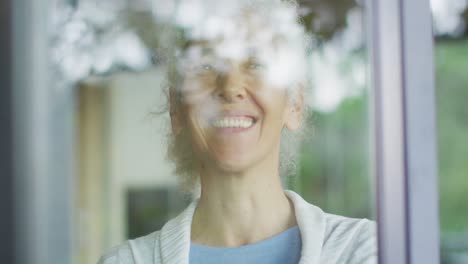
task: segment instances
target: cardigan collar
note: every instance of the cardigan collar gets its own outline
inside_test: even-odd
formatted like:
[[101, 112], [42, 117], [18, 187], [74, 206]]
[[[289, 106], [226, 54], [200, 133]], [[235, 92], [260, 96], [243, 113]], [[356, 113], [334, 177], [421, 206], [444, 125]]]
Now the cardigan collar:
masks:
[[[293, 191], [285, 191], [285, 193], [292, 202], [294, 206], [296, 219], [301, 235], [302, 245], [301, 256], [299, 264], [314, 264], [319, 263], [324, 236], [325, 228], [325, 219], [323, 211], [319, 208], [306, 202], [303, 198]], [[190, 239], [192, 219], [199, 200], [195, 200], [177, 217], [165, 224], [161, 231], [159, 238], [159, 247], [155, 248], [154, 256], [156, 260], [160, 256], [162, 264], [188, 264], [191, 240]]]

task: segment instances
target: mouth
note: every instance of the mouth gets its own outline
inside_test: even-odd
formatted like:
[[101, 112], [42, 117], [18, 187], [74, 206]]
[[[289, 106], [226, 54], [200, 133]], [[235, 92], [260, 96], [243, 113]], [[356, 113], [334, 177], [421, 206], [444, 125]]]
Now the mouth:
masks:
[[220, 129], [242, 130], [248, 129], [252, 127], [256, 122], [257, 121], [254, 117], [248, 116], [224, 116], [213, 120], [211, 123], [213, 127]]

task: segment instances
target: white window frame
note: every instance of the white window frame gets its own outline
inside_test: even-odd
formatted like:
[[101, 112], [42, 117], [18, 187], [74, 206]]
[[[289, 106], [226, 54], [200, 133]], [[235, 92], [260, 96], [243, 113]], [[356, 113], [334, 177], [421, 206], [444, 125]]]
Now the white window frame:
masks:
[[432, 26], [429, 0], [371, 0], [367, 2], [369, 8], [369, 25], [370, 29], [374, 95], [373, 106], [375, 146], [375, 173], [377, 177], [376, 197], [377, 201], [379, 244], [379, 264], [388, 264], [422, 263], [429, 264], [440, 262], [439, 244], [438, 201], [435, 108], [435, 97]]

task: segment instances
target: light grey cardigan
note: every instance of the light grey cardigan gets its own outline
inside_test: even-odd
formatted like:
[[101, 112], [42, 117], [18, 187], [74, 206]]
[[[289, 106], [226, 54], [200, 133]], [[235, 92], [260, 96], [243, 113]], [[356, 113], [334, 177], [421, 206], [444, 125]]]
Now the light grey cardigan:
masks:
[[[366, 219], [354, 219], [325, 213], [319, 208], [307, 202], [295, 192], [284, 191], [294, 205], [295, 215], [301, 235], [302, 245], [300, 264], [335, 263], [366, 264], [377, 263], [376, 227], [374, 223]], [[125, 243], [112, 249], [100, 259], [99, 264], [189, 264], [190, 239], [192, 218], [198, 201], [194, 201], [178, 216], [165, 224], [161, 230]]]

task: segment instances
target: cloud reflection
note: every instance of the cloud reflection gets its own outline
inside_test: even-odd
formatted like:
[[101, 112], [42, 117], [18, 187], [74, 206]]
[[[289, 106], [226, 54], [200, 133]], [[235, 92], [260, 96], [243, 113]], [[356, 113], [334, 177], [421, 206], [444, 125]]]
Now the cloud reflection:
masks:
[[56, 71], [55, 77], [67, 84], [76, 82], [85, 78], [92, 74], [106, 74], [115, 69], [122, 68], [134, 70], [140, 70], [150, 65], [150, 58], [148, 50], [143, 44], [136, 33], [123, 27], [123, 23], [118, 15], [118, 9], [112, 5], [108, 6], [92, 1], [81, 1], [77, 8], [62, 4], [52, 5], [50, 25], [51, 59]]
[[[305, 36], [304, 29], [295, 22], [297, 13], [289, 9], [277, 9], [260, 10], [261, 14], [251, 15], [248, 20], [236, 18], [243, 6], [261, 4], [267, 6], [270, 1], [264, 0], [217, 1], [213, 0], [156, 0], [148, 2], [156, 23], [170, 23], [184, 29], [187, 38], [194, 40], [206, 39], [218, 41], [213, 49], [215, 54], [220, 58], [238, 59], [249, 57], [252, 49], [256, 49], [258, 60], [268, 66], [264, 78], [277, 87], [285, 87], [306, 76], [313, 85], [308, 101], [313, 108], [322, 111], [332, 111], [345, 97], [359, 95], [366, 86], [366, 59], [352, 54], [365, 47], [364, 27], [362, 9], [358, 6], [347, 13], [347, 25], [345, 29], [336, 33], [321, 49], [311, 48], [314, 42], [314, 36]], [[128, 6], [124, 1], [102, 1], [84, 0], [75, 8], [65, 4], [52, 4], [50, 25], [51, 43], [51, 59], [58, 73], [66, 83], [72, 83], [83, 79], [92, 74], [107, 74], [120, 69], [142, 70], [150, 66], [150, 49], [144, 45], [137, 31], [124, 26], [126, 22], [122, 14]], [[433, 14], [435, 33], [439, 35], [454, 35], [461, 34], [466, 26], [460, 16], [467, 6], [467, 0], [431, 0]], [[257, 47], [264, 47], [278, 35], [289, 41], [283, 47], [272, 50]], [[250, 23], [249, 27], [256, 27], [255, 35], [245, 29], [241, 23]], [[301, 15], [312, 10], [300, 9]], [[347, 65], [347, 71], [343, 71], [343, 65]], [[307, 54], [299, 51], [308, 50]]]
[[435, 31], [436, 35], [449, 35], [456, 36], [462, 34], [466, 26], [462, 20], [461, 13], [467, 8], [468, 2], [467, 0], [431, 0], [431, 6], [433, 14], [434, 26]]

